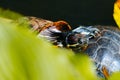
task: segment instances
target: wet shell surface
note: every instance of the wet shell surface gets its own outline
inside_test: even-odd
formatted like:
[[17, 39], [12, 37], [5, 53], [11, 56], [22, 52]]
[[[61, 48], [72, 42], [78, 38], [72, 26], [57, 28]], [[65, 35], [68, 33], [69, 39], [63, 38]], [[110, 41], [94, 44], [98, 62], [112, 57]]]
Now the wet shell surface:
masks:
[[92, 59], [96, 64], [98, 72], [98, 74], [104, 76], [102, 73], [102, 70], [103, 66], [105, 67], [109, 74], [111, 74], [113, 72], [120, 71], [120, 30], [118, 28], [114, 27], [98, 26], [95, 27], [99, 29], [101, 33], [100, 32], [100, 36], [97, 37], [89, 40], [89, 43], [87, 49], [85, 51]]

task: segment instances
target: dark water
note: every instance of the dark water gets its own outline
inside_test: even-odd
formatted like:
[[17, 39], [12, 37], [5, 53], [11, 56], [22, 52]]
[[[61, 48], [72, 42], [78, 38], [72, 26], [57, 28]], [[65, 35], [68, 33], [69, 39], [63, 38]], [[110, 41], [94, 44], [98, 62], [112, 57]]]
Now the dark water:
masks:
[[98, 25], [96, 24], [103, 25], [115, 25], [112, 14], [113, 14], [113, 5], [115, 0], [0, 0], [0, 7], [6, 8], [20, 13], [24, 15], [31, 16], [35, 16], [47, 19], [54, 20], [52, 21], [61, 20], [65, 20], [70, 23], [73, 27], [76, 27], [80, 25]]

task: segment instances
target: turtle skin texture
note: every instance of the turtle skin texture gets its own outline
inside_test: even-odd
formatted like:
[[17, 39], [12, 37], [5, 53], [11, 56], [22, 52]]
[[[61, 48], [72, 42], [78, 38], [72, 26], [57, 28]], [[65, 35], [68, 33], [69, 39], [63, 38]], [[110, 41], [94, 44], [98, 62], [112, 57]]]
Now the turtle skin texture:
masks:
[[[114, 72], [120, 71], [120, 30], [118, 28], [109, 26], [95, 26], [96, 29], [97, 27], [100, 31], [99, 35], [100, 33], [100, 35], [93, 38], [89, 39], [88, 45], [85, 51], [86, 54], [90, 56], [93, 61], [95, 62], [97, 71], [97, 74], [103, 77], [107, 77], [113, 73]], [[105, 68], [105, 72], [104, 70]]]

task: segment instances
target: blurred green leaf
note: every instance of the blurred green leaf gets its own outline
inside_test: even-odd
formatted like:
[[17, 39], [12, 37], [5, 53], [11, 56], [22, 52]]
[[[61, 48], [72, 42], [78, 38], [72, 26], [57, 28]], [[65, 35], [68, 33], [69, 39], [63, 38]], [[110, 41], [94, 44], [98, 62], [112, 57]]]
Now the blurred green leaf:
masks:
[[88, 58], [88, 56], [84, 55], [83, 54], [83, 53], [80, 54], [74, 55], [76, 56], [72, 59], [74, 60], [72, 61], [75, 66], [75, 70], [76, 68], [78, 70], [80, 75], [82, 76], [82, 80], [96, 80], [96, 79], [95, 75], [96, 77], [95, 67]]
[[8, 10], [6, 11], [2, 9], [0, 9], [0, 80], [97, 80], [97, 76], [96, 78], [94, 67], [89, 58], [84, 55], [77, 55], [72, 52], [65, 49], [61, 49], [54, 47], [47, 41], [42, 39], [38, 39], [35, 34], [31, 33], [31, 32], [32, 31], [28, 30], [29, 24], [26, 18], [21, 15]]
[[116, 72], [112, 74], [108, 80], [119, 80], [120, 74], [120, 72]]
[[95, 80], [97, 79], [95, 75], [91, 65], [92, 65], [88, 58], [83, 56], [83, 57], [78, 56], [76, 57], [74, 53], [70, 51], [63, 49], [59, 49], [53, 46], [45, 40], [41, 39], [37, 39], [37, 37], [28, 30], [26, 28], [20, 28], [20, 25], [21, 27], [23, 26], [18, 24], [15, 22], [1, 18], [0, 19], [0, 66], [0, 80], [92, 80], [90, 79]]

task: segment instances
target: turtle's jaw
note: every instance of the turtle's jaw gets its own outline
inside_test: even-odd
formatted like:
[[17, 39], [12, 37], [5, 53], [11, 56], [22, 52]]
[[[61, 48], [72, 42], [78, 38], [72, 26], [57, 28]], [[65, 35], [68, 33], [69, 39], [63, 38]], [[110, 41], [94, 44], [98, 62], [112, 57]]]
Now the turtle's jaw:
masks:
[[79, 53], [77, 52], [85, 51], [87, 49], [88, 45], [88, 41], [84, 41], [86, 42], [82, 42], [82, 45], [80, 41], [80, 44], [79, 42], [75, 44], [68, 44], [67, 47], [68, 48], [72, 49], [73, 51]]
[[80, 45], [75, 44], [73, 45], [67, 45], [67, 47], [71, 49], [76, 53], [78, 53], [86, 50], [88, 46], [88, 44]]

